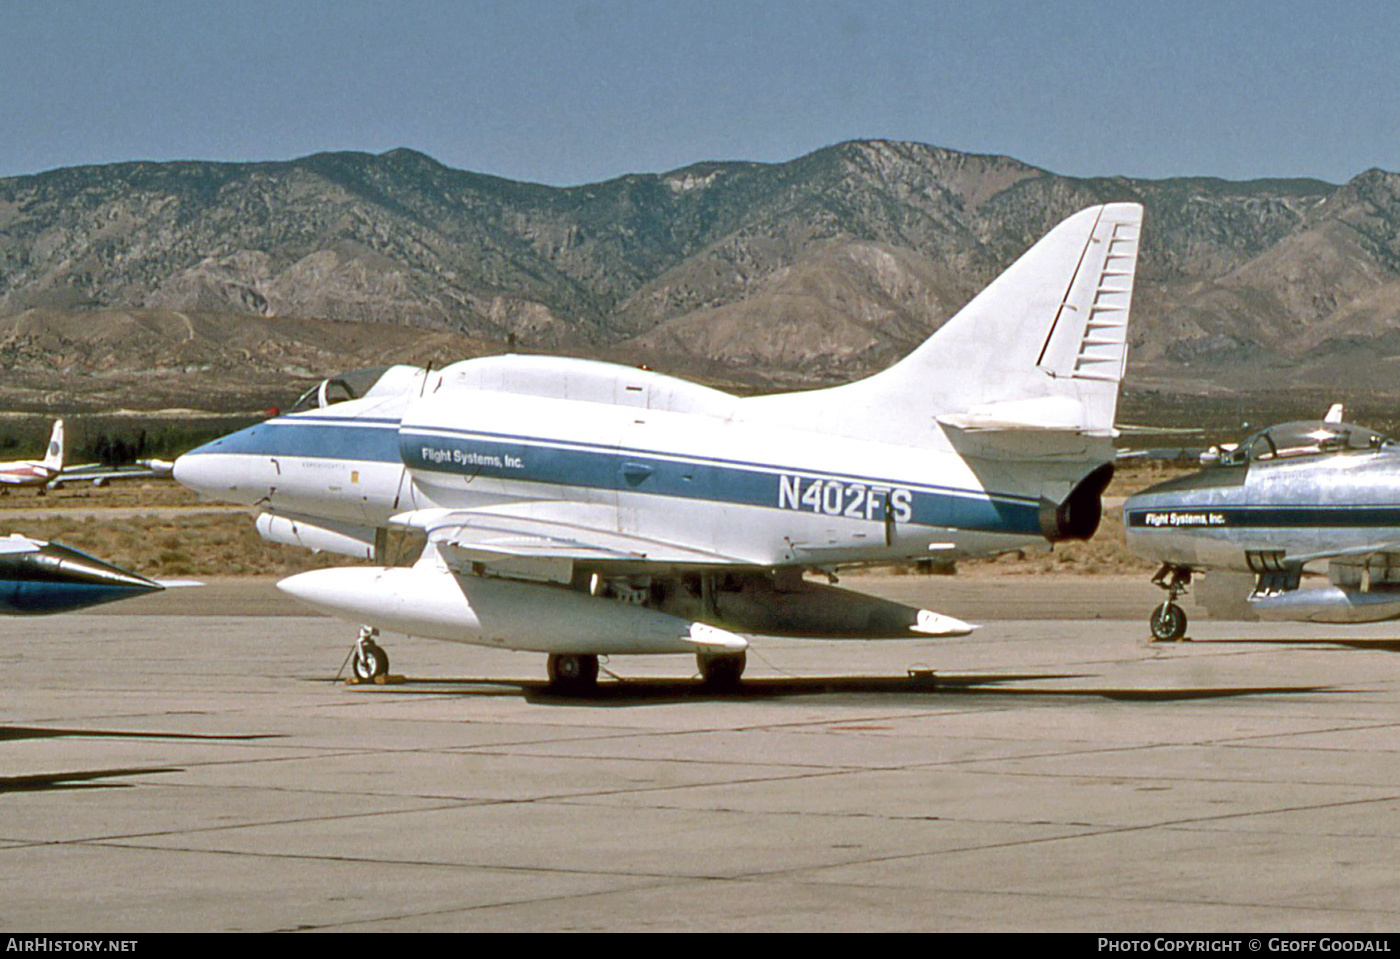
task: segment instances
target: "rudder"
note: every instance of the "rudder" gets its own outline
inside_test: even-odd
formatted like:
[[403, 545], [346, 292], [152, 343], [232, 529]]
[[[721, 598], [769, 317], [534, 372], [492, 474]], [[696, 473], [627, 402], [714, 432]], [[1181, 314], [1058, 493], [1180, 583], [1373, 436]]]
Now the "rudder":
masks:
[[62, 471], [64, 460], [64, 423], [62, 419], [57, 419], [54, 424], [45, 457], [42, 462], [43, 468], [56, 473]]

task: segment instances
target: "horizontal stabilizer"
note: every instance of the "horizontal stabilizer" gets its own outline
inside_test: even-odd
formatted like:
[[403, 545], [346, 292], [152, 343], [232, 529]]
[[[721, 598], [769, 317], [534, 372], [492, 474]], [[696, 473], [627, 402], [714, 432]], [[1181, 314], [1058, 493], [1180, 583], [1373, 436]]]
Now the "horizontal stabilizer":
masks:
[[963, 413], [944, 414], [936, 418], [940, 424], [961, 430], [1059, 432], [1087, 435], [1116, 436], [1113, 430], [1095, 430], [1088, 423], [1088, 415], [1082, 402], [1066, 395], [983, 405]]
[[950, 638], [968, 635], [978, 627], [966, 623], [954, 617], [922, 609], [918, 611], [916, 623], [910, 627], [911, 631], [929, 636]]

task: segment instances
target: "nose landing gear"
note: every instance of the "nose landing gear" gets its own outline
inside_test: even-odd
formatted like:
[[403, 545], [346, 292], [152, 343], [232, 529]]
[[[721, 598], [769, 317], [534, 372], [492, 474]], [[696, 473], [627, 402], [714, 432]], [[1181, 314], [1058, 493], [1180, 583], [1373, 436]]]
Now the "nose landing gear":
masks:
[[1149, 621], [1154, 641], [1163, 642], [1180, 641], [1185, 635], [1188, 621], [1185, 612], [1175, 602], [1178, 597], [1186, 592], [1191, 580], [1191, 569], [1165, 563], [1152, 580], [1154, 584], [1167, 591], [1168, 599], [1152, 611]]
[[356, 678], [362, 682], [372, 682], [388, 674], [389, 666], [389, 656], [375, 641], [379, 630], [365, 625], [360, 631], [352, 663], [352, 670]]

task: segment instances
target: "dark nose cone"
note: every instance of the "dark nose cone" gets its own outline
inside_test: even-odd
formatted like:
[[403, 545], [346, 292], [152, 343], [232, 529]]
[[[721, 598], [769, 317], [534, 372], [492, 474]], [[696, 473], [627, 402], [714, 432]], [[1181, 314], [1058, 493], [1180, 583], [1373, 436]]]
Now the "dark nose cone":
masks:
[[0, 614], [30, 615], [67, 612], [161, 590], [161, 585], [145, 577], [124, 570], [73, 549], [54, 543], [36, 543], [33, 550], [0, 553]]

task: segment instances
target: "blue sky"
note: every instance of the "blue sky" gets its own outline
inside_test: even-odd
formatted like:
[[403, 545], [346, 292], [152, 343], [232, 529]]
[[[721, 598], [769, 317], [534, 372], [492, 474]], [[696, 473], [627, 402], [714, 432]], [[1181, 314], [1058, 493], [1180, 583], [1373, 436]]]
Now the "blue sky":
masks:
[[1309, 177], [1341, 182], [1373, 166], [1400, 172], [1400, 3], [1309, 0], [1097, 3], [792, 0], [645, 2], [638, 0], [396, 1], [165, 2], [161, 0], [0, 0], [0, 176], [131, 159], [282, 160], [324, 150], [418, 149], [453, 167], [557, 185], [584, 183], [632, 172], [659, 172], [705, 159], [783, 161], [842, 140], [875, 137], [915, 140], [972, 152], [1006, 154], [1065, 175]]

